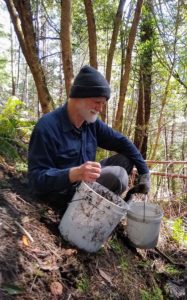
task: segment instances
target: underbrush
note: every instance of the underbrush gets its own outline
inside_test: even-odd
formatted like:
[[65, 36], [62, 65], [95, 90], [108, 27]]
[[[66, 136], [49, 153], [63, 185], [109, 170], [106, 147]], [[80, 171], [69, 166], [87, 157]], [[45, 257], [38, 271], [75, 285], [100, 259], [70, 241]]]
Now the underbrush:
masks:
[[25, 103], [15, 97], [10, 97], [7, 101], [3, 107], [0, 116], [0, 155], [8, 161], [13, 162], [17, 161], [20, 162], [26, 161], [28, 144], [31, 132], [35, 123], [34, 121], [30, 120], [32, 117], [31, 113], [26, 108]]

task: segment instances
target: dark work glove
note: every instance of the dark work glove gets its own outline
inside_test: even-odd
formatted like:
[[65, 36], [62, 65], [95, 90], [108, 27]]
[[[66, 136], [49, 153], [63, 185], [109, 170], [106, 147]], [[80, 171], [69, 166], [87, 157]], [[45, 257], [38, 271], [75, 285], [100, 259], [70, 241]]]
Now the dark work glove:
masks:
[[126, 197], [124, 199], [126, 202], [130, 200], [133, 194], [138, 193], [147, 194], [149, 192], [150, 188], [150, 174], [148, 173], [144, 174], [143, 174], [139, 176], [139, 180], [138, 184], [137, 184], [127, 192]]
[[139, 181], [137, 185], [135, 187], [137, 191], [135, 192], [138, 193], [147, 194], [149, 192], [150, 188], [150, 173], [146, 173], [139, 176]]

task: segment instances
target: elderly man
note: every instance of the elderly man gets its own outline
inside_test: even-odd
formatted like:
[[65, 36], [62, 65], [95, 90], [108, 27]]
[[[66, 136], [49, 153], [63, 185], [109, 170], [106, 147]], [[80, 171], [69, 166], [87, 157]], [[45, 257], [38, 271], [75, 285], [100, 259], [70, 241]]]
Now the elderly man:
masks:
[[[128, 176], [135, 164], [139, 174], [139, 186], [142, 188], [136, 190], [146, 194], [149, 190], [150, 186], [149, 175], [149, 171], [141, 155], [132, 142], [120, 133], [115, 131], [99, 119], [98, 116], [101, 112], [105, 103], [110, 97], [110, 88], [108, 83], [99, 71], [89, 66], [84, 66], [80, 71], [75, 79], [71, 89], [69, 98], [66, 104], [59, 108], [43, 116], [36, 125], [33, 131], [30, 142], [28, 159], [29, 173], [29, 181], [32, 191], [39, 195], [45, 195], [60, 196], [61, 201], [71, 198], [75, 191], [76, 187], [81, 181], [92, 182], [96, 181], [117, 194], [121, 194], [128, 187]], [[97, 147], [116, 152], [116, 154], [99, 162], [95, 162], [96, 151]]]

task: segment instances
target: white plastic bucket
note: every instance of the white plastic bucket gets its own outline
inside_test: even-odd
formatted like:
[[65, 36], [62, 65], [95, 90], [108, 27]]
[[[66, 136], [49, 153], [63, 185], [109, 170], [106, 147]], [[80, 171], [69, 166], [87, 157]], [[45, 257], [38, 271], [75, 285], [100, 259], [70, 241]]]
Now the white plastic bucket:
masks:
[[132, 244], [134, 246], [138, 248], [148, 249], [153, 248], [155, 247], [158, 241], [159, 234], [160, 228], [161, 220], [163, 216], [163, 212], [158, 205], [142, 202], [132, 202], [128, 211], [127, 216], [127, 231], [128, 237]]
[[[128, 206], [121, 198], [112, 192], [102, 186], [96, 182], [88, 185], [83, 181], [80, 186], [79, 186], [62, 219], [59, 226], [59, 229], [64, 239], [77, 246], [78, 248], [86, 250], [88, 252], [97, 252], [120, 221], [126, 214]], [[105, 199], [102, 195], [105, 195]]]

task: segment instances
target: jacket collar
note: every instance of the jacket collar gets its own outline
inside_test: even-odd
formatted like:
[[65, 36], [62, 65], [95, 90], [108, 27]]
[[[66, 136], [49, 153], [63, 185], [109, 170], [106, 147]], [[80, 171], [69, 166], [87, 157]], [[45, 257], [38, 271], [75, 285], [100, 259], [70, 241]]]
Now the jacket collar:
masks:
[[[63, 132], [68, 132], [72, 130], [76, 130], [75, 129], [71, 121], [70, 120], [68, 113], [67, 106], [67, 102], [62, 106], [61, 110], [62, 108], [61, 114], [62, 126]], [[87, 122], [84, 122], [82, 128], [86, 127], [87, 126]]]

